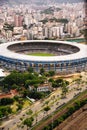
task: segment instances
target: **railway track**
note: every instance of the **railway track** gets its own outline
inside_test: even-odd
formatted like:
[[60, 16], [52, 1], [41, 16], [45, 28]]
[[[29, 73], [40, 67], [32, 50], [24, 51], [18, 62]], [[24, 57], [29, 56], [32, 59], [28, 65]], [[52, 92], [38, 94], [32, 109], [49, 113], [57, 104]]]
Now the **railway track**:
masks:
[[[41, 122], [43, 123], [39, 123], [41, 124], [35, 127], [33, 127], [35, 128], [31, 130], [41, 130], [45, 127], [43, 126], [46, 126], [52, 123], [52, 121], [56, 120], [57, 119], [68, 111], [67, 107], [62, 110], [55, 113], [57, 114], [55, 114], [51, 117], [44, 121]], [[87, 97], [87, 93], [84, 95], [83, 95], [76, 100], [81, 100], [79, 101], [86, 99]], [[73, 102], [69, 104], [69, 107], [74, 105], [76, 103]], [[57, 130], [56, 128], [55, 130]], [[59, 128], [58, 130], [60, 130]], [[67, 102], [67, 104], [68, 104], [68, 103]]]

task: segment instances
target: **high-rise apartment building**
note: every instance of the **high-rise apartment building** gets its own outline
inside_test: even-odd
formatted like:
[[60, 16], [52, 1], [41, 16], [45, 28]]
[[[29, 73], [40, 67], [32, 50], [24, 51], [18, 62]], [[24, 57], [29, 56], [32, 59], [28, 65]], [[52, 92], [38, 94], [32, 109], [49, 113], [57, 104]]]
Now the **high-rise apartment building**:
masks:
[[17, 27], [21, 27], [23, 24], [23, 16], [19, 15], [15, 15], [14, 18], [14, 25]]

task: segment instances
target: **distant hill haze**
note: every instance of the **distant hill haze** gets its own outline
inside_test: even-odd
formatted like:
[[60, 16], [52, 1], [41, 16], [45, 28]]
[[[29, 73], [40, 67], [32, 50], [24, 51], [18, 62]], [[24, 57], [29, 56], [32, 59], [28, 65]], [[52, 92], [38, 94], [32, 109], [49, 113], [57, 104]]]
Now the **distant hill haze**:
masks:
[[0, 5], [7, 3], [10, 4], [16, 4], [29, 3], [40, 5], [40, 4], [44, 4], [57, 3], [67, 3], [68, 2], [73, 3], [76, 2], [74, 3], [80, 2], [84, 2], [84, 0], [44, 0], [46, 1], [42, 0], [25, 0], [27, 1], [23, 0], [0, 0]]

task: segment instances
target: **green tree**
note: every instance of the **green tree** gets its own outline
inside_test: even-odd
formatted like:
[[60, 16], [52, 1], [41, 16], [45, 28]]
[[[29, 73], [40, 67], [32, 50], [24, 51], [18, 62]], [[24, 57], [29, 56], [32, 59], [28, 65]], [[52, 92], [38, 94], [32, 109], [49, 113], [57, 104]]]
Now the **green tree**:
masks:
[[64, 119], [63, 118], [62, 116], [58, 118], [58, 122], [61, 123], [62, 123]]
[[15, 84], [13, 84], [11, 88], [14, 89], [19, 89], [19, 86]]
[[73, 106], [69, 108], [67, 109], [69, 109], [68, 112], [70, 115], [75, 111], [75, 107]]
[[31, 98], [37, 99], [41, 99], [45, 97], [46, 96], [45, 93], [41, 92], [33, 91], [34, 90], [30, 91], [29, 90], [28, 96]]
[[8, 105], [13, 104], [14, 100], [13, 98], [4, 98], [0, 99], [0, 106], [4, 105]]
[[68, 88], [65, 83], [62, 87], [62, 97], [66, 97], [66, 93], [68, 92]]
[[27, 25], [25, 24], [23, 24], [23, 28], [26, 29], [27, 29]]
[[29, 92], [29, 90], [23, 90], [21, 93], [23, 98], [26, 98], [24, 97], [28, 96]]
[[42, 129], [45, 130], [50, 130], [50, 126], [46, 126]]
[[17, 108], [18, 106], [17, 111], [18, 111], [22, 109], [23, 107], [23, 105], [21, 104], [17, 104]]
[[80, 101], [76, 101], [75, 104], [75, 109], [79, 110], [78, 109], [80, 108], [81, 104], [81, 102]]
[[44, 109], [45, 113], [46, 111], [48, 115], [48, 112], [50, 109], [51, 108], [47, 105]]
[[29, 67], [28, 70], [28, 72], [33, 73], [34, 71], [32, 67]]
[[53, 70], [49, 71], [49, 76], [54, 76], [55, 75], [55, 71], [51, 71]]
[[27, 113], [26, 111], [26, 114], [31, 115], [33, 112], [30, 108]]
[[79, 78], [77, 79], [76, 80], [76, 81], [78, 89], [80, 88], [80, 83], [81, 85], [82, 80], [83, 79]]
[[84, 36], [86, 40], [85, 39], [87, 45], [87, 29], [85, 29], [84, 32]]
[[5, 23], [3, 27], [5, 31], [9, 30], [13, 31], [14, 25], [6, 23]]
[[39, 84], [34, 84], [34, 88], [37, 92], [38, 85]]
[[12, 113], [12, 108], [11, 110], [10, 106], [0, 106], [0, 116], [1, 118], [5, 116], [9, 116], [7, 115]]
[[19, 96], [15, 95], [17, 96], [14, 96], [14, 100], [17, 101], [19, 101]]
[[44, 74], [45, 71], [44, 68], [41, 68], [40, 70], [40, 74]]
[[49, 101], [46, 101], [45, 104], [48, 105]]
[[23, 123], [25, 125], [28, 127], [31, 127], [34, 119], [33, 118], [33, 117], [29, 118], [26, 118]]
[[52, 82], [52, 86], [53, 88], [57, 88], [58, 86], [56, 82], [54, 82], [56, 81]]
[[3, 81], [3, 84], [6, 84], [11, 87], [13, 84], [20, 85], [24, 83], [24, 79], [23, 74], [15, 71], [13, 71], [10, 75], [6, 76]]
[[52, 83], [53, 82], [54, 82], [53, 78], [50, 78], [48, 81]]
[[62, 95], [61, 93], [62, 97], [62, 98], [66, 97], [66, 94], [67, 92], [65, 87], [62, 87]]

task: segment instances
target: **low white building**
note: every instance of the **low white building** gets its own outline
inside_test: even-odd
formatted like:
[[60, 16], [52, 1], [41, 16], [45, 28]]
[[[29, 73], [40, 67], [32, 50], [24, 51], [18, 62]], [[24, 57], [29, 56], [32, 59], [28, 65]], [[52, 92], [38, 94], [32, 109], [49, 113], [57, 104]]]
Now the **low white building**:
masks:
[[5, 74], [3, 69], [0, 69], [0, 80], [4, 78], [6, 75], [7, 74]]
[[40, 85], [37, 89], [37, 92], [45, 92], [53, 90], [52, 89], [49, 84], [42, 84], [44, 85]]
[[49, 91], [49, 88], [47, 87], [38, 87], [37, 90], [39, 92], [45, 92]]

